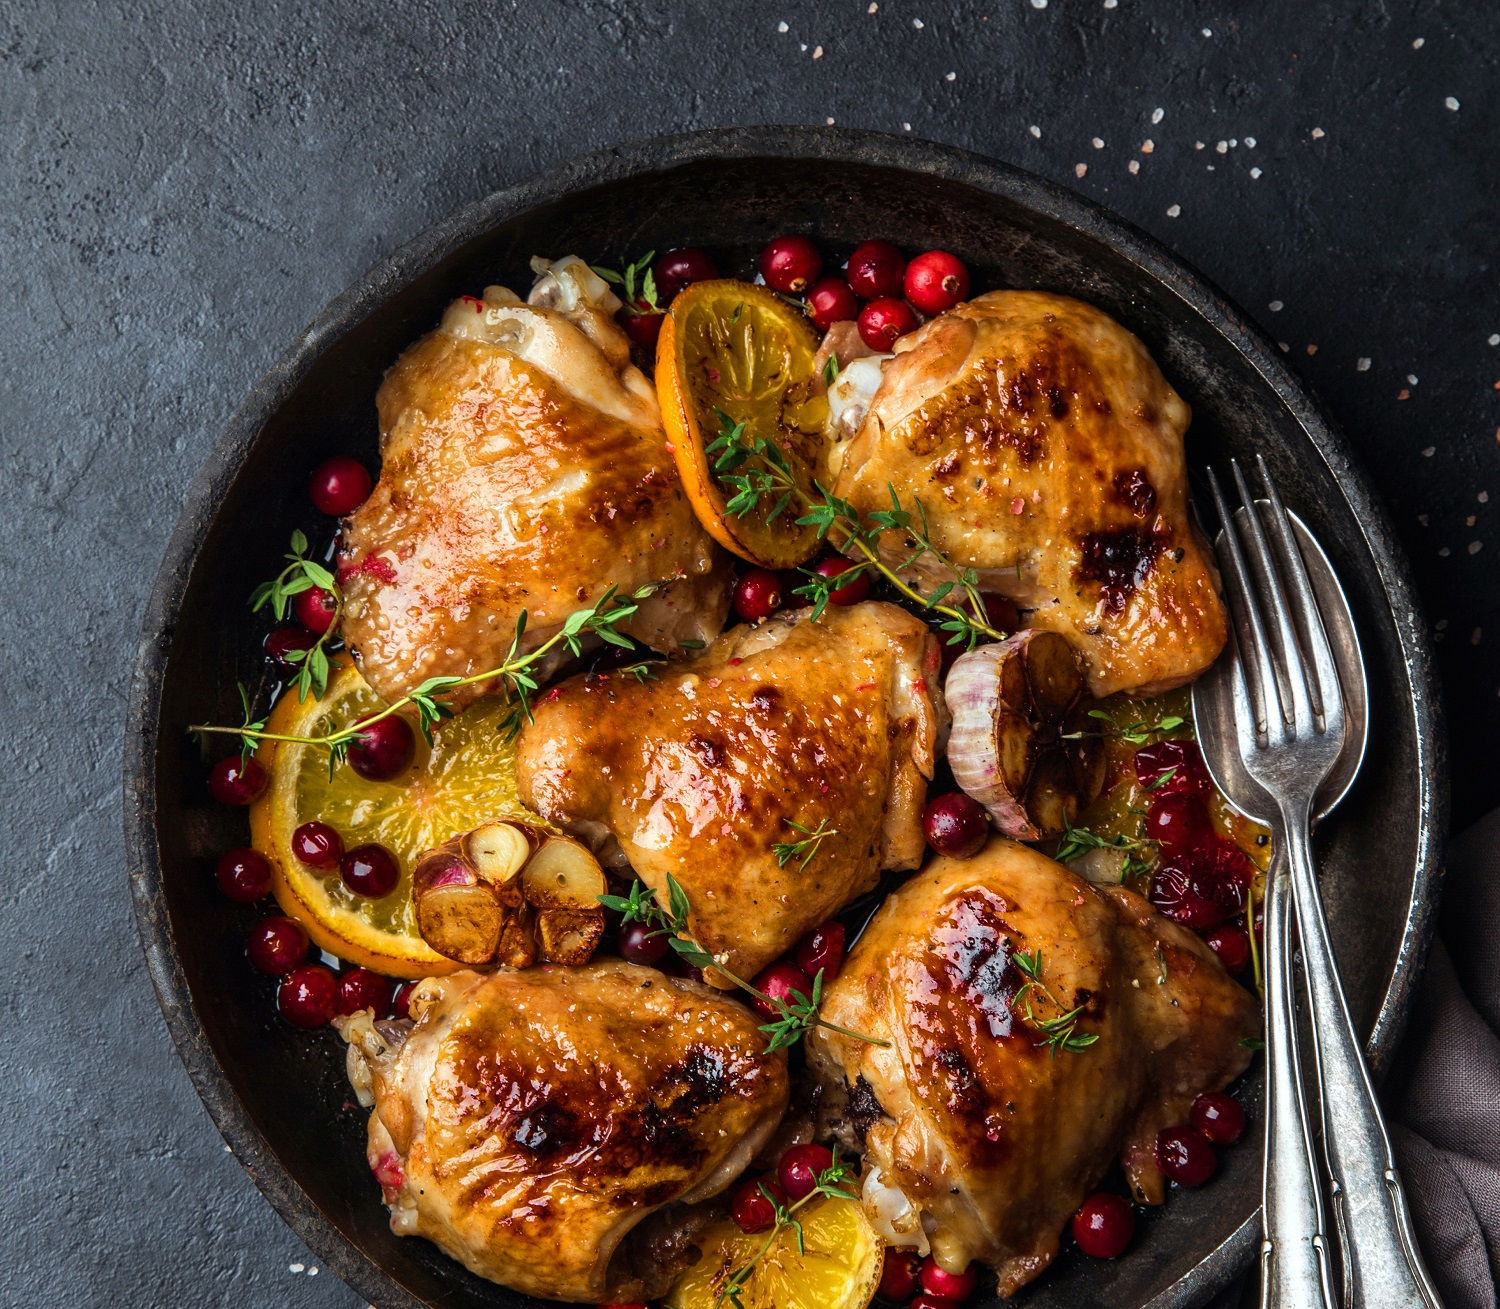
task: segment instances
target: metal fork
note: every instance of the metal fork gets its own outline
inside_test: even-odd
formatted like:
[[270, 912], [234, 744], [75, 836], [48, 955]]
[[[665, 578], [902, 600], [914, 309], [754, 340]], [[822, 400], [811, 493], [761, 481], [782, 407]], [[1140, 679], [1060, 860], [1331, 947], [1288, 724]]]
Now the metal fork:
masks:
[[[1319, 788], [1339, 762], [1347, 725], [1336, 660], [1289, 519], [1263, 460], [1256, 458], [1269, 500], [1256, 503], [1236, 462], [1232, 472], [1244, 509], [1231, 514], [1216, 476], [1209, 472], [1214, 499], [1223, 527], [1220, 556], [1236, 631], [1228, 652], [1234, 743], [1248, 786], [1230, 800], [1272, 829], [1275, 855], [1267, 907], [1268, 979], [1268, 1050], [1283, 1053], [1281, 1068], [1273, 1066], [1268, 1121], [1263, 1300], [1268, 1309], [1327, 1304], [1330, 1297], [1321, 1203], [1309, 1165], [1310, 1150], [1298, 1071], [1282, 866], [1287, 870], [1303, 954], [1323, 1123], [1323, 1143], [1342, 1255], [1344, 1304], [1352, 1309], [1442, 1309], [1417, 1249], [1393, 1153], [1337, 972], [1313, 861], [1309, 831]], [[1215, 743], [1204, 739], [1212, 771]]]

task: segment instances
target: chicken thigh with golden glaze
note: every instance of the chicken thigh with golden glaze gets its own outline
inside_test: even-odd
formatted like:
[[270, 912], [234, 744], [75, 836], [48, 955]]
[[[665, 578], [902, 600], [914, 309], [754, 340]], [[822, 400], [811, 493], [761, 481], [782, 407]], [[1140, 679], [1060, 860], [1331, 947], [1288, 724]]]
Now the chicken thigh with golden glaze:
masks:
[[[1259, 1031], [1255, 1002], [1202, 941], [1120, 886], [1095, 886], [1028, 847], [997, 837], [973, 860], [939, 859], [886, 901], [825, 993], [822, 1015], [830, 1022], [891, 1042], [881, 1048], [820, 1027], [809, 1037], [809, 1056], [832, 1100], [844, 1099], [844, 1125], [864, 1138], [866, 1207], [881, 1233], [898, 1244], [929, 1246], [938, 1263], [956, 1273], [976, 1258], [996, 1269], [1003, 1296], [1032, 1280], [1052, 1261], [1067, 1220], [1115, 1160], [1121, 1161], [1138, 1200], [1159, 1204], [1165, 1184], [1153, 1158], [1157, 1131], [1182, 1120], [1197, 1093], [1226, 1086], [1253, 1057], [1242, 1042]], [[1040, 1025], [1052, 1019], [1053, 1046], [1070, 1031], [1072, 1039], [1054, 1050]]]
[[368, 1160], [385, 1193], [395, 1233], [426, 1237], [480, 1276], [541, 1298], [592, 1303], [641, 1300], [662, 1294], [674, 1274], [670, 1238], [639, 1225], [655, 1213], [660, 1230], [677, 1214], [663, 1207], [709, 1198], [733, 1182], [781, 1121], [789, 1091], [784, 1053], [765, 1054], [765, 1040], [749, 1010], [709, 988], [613, 960], [583, 967], [464, 972], [424, 982], [411, 1001], [415, 1024], [373, 1024], [367, 1014], [344, 1023], [352, 1080], [372, 1112], [368, 1132]]
[[[1100, 310], [1069, 297], [1035, 291], [994, 291], [961, 305], [898, 341], [881, 374], [862, 362], [874, 395], [833, 408], [866, 412], [853, 439], [831, 443], [836, 493], [864, 513], [888, 508], [891, 487], [909, 509], [921, 501], [934, 543], [956, 566], [978, 569], [983, 589], [1004, 594], [1028, 612], [1027, 624], [1064, 634], [1083, 653], [1095, 697], [1122, 691], [1153, 693], [1189, 682], [1213, 662], [1226, 640], [1227, 626], [1213, 565], [1190, 518], [1183, 440], [1190, 414], [1139, 340]], [[913, 545], [898, 532], [886, 532], [881, 549], [891, 564], [910, 556]], [[952, 576], [928, 554], [915, 568], [928, 587]]]
[[645, 601], [622, 629], [663, 653], [718, 636], [728, 609], [728, 562], [701, 527], [682, 490], [651, 383], [629, 362], [629, 341], [612, 317], [620, 302], [586, 265], [572, 256], [553, 264], [534, 261], [541, 275], [526, 304], [503, 286], [452, 303], [439, 326], [400, 356], [377, 394], [382, 460], [381, 478], [370, 497], [348, 520], [339, 573], [346, 599], [343, 632], [368, 683], [390, 701], [433, 675], [471, 675], [496, 667], [506, 656], [521, 610], [529, 615], [522, 650], [541, 644], [575, 611], [594, 603], [611, 583], [624, 592], [682, 577]]
[[[517, 743], [518, 792], [525, 805], [595, 844], [609, 863], [608, 839], [665, 904], [668, 874], [686, 889], [692, 906], [691, 929], [701, 944], [741, 977], [749, 977], [792, 945], [802, 933], [876, 885], [880, 870], [918, 867], [924, 847], [920, 819], [943, 711], [937, 685], [939, 646], [924, 624], [892, 604], [869, 602], [847, 608], [830, 607], [815, 623], [806, 609], [728, 632], [700, 657], [643, 682], [627, 674], [574, 677], [542, 697]], [[796, 855], [776, 848], [808, 842]]]

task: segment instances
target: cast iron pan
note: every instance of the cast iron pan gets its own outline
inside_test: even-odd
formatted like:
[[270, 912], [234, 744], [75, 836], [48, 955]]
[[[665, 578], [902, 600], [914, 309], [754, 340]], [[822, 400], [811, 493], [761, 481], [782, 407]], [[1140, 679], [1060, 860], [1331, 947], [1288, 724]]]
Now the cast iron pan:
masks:
[[[333, 452], [350, 452], [377, 468], [374, 395], [385, 368], [459, 296], [498, 282], [526, 292], [531, 255], [577, 253], [596, 263], [686, 244], [711, 248], [726, 272], [749, 275], [755, 250], [781, 231], [807, 232], [840, 256], [861, 238], [889, 237], [910, 251], [945, 247], [968, 262], [976, 288], [1035, 287], [1074, 294], [1101, 307], [1139, 334], [1194, 413], [1188, 448], [1192, 466], [1263, 452], [1288, 502], [1323, 542], [1348, 592], [1370, 666], [1372, 741], [1361, 779], [1321, 839], [1328, 912], [1348, 992], [1377, 1064], [1388, 1056], [1402, 1024], [1432, 926], [1445, 814], [1445, 764], [1438, 695], [1414, 591], [1389, 522], [1341, 438], [1246, 317], [1158, 244], [1083, 199], [1017, 169], [940, 146], [865, 133], [801, 128], [713, 130], [621, 147], [574, 161], [467, 208], [380, 263], [322, 313], [249, 395], [191, 490], [148, 605], [131, 697], [125, 756], [125, 814], [130, 873], [142, 942], [167, 1022], [208, 1112], [264, 1194], [327, 1266], [381, 1309], [534, 1304], [472, 1276], [423, 1240], [393, 1237], [363, 1155], [365, 1112], [353, 1106], [336, 1035], [295, 1033], [275, 1016], [272, 984], [248, 968], [241, 941], [256, 912], [228, 903], [213, 887], [216, 855], [247, 840], [244, 814], [210, 802], [200, 750], [183, 729], [193, 721], [237, 721], [236, 680], [269, 693], [260, 645], [266, 626], [245, 605], [250, 588], [273, 571], [293, 527], [327, 532], [306, 502], [306, 472]], [[1103, 1264], [1069, 1251], [1021, 1298], [1030, 1309], [1086, 1303], [1159, 1309], [1200, 1303], [1249, 1262], [1255, 1245], [1261, 1162], [1253, 1141], [1226, 1152], [1216, 1179], [1145, 1217], [1129, 1255]], [[1246, 1100], [1258, 1120], [1259, 1080], [1252, 1077]]]

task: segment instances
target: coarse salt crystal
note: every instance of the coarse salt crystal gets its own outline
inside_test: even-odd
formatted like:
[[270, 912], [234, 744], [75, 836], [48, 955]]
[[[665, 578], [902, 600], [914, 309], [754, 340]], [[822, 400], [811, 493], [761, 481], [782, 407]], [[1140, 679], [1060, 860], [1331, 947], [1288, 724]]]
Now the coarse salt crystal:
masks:
[[1087, 165], [1080, 162], [1075, 165], [1075, 174], [1079, 179], [1085, 176], [1087, 172]]
[[1425, 43], [1425, 38], [1421, 37], [1413, 39], [1412, 46], [1413, 49], [1421, 49]]
[[911, 131], [911, 124], [908, 122], [903, 122], [902, 126], [904, 131]]
[[812, 58], [816, 60], [822, 58], [824, 51], [822, 46], [818, 45], [813, 52]]
[[1048, 0], [1031, 0], [1032, 7], [1038, 10], [1046, 9], [1048, 4]]
[[1477, 501], [1482, 504], [1487, 503], [1489, 499], [1489, 495], [1487, 491], [1480, 491], [1477, 495]]
[[1247, 148], [1255, 148], [1256, 144], [1256, 138], [1248, 136], [1243, 140]]
[[1158, 124], [1164, 119], [1164, 108], [1158, 107], [1152, 112], [1151, 121], [1154, 124]]
[[1227, 141], [1221, 140], [1215, 144], [1215, 151], [1222, 155], [1227, 153], [1229, 147]]
[[1418, 377], [1413, 374], [1407, 374], [1407, 381], [1409, 384], [1414, 386], [1418, 384]]
[[789, 25], [784, 21], [780, 21], [777, 28], [779, 33], [786, 34], [789, 30]]
[[301, 1263], [293, 1263], [288, 1265], [288, 1271], [295, 1274], [301, 1274], [304, 1270], [304, 1265]]
[[1258, 167], [1252, 167], [1248, 175], [1253, 179], [1259, 179], [1262, 175], [1262, 170]]
[[1112, 9], [1116, 8], [1118, 4], [1118, 0], [1103, 0], [1103, 6], [1107, 9]]
[[1037, 125], [1030, 125], [1029, 130], [1030, 134], [1035, 138], [1040, 138], [1042, 134], [1040, 127]]
[[1203, 28], [1201, 31], [1203, 38], [1212, 38], [1212, 29], [1208, 28]]
[[1480, 552], [1483, 542], [1475, 540], [1469, 543], [1467, 550], [1470, 555], [1474, 555]]
[[1132, 159], [1129, 162], [1127, 166], [1130, 173], [1134, 175], [1139, 173], [1140, 169], [1140, 161]]
[[1141, 153], [1149, 154], [1154, 152], [1154, 141], [1151, 139], [1146, 139], [1140, 147]]
[[1460, 103], [1457, 98], [1450, 95], [1444, 101], [1445, 107], [1451, 111], [1458, 111], [1460, 108]]
[[875, 14], [879, 8], [878, 3], [872, 0], [867, 10], [867, 14]]
[[922, 20], [918, 18], [914, 18], [911, 23], [916, 30], [921, 30], [924, 28], [924, 24]]
[[1487, 339], [1487, 343], [1491, 346], [1500, 346], [1500, 333], [1493, 334]]
[[956, 71], [950, 71], [945, 74], [945, 80], [952, 82], [956, 80]]
[[1430, 446], [1425, 448], [1421, 452], [1422, 456], [1430, 458], [1435, 454], [1435, 446]]
[[1439, 557], [1446, 558], [1450, 556], [1451, 552], [1449, 548], [1445, 546], [1440, 548], [1437, 552]]
[[1167, 217], [1175, 218], [1179, 216], [1181, 212], [1181, 206], [1178, 204], [1172, 204], [1166, 211]]
[[1372, 360], [1368, 357], [1359, 357], [1356, 363], [1356, 370], [1362, 372], [1369, 371]]
[[1105, 142], [1097, 136], [1092, 138], [1091, 143], [1096, 150], [1104, 148]]
[[1279, 312], [1283, 309], [1284, 304], [1280, 299], [1270, 301], [1268, 307], [1271, 312]]
[[1319, 127], [1315, 127], [1311, 132], [1312, 139], [1321, 139], [1327, 134]]
[[825, 119], [825, 124], [829, 126], [835, 125], [835, 118], [830, 116]]

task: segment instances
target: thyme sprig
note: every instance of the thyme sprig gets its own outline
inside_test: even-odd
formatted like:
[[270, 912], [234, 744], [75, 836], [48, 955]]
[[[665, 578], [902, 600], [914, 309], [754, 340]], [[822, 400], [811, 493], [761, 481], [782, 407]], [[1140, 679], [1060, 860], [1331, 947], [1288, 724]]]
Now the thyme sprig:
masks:
[[[1027, 980], [1017, 992], [1014, 1002], [1023, 1006], [1025, 1017], [1044, 1038], [1035, 1044], [1047, 1046], [1054, 1058], [1058, 1052], [1079, 1053], [1097, 1041], [1098, 1035], [1076, 1031], [1078, 1020], [1083, 1011], [1082, 1004], [1067, 1011], [1042, 980], [1042, 954], [1039, 948], [1033, 952], [1017, 951], [1013, 957], [1016, 966]], [[1059, 1012], [1053, 1017], [1044, 1019], [1037, 1016], [1032, 1006], [1031, 997], [1034, 992]]]
[[1061, 863], [1068, 863], [1093, 850], [1102, 849], [1120, 851], [1123, 855], [1121, 874], [1121, 883], [1150, 870], [1151, 860], [1140, 857], [1136, 852], [1147, 850], [1156, 845], [1156, 841], [1143, 837], [1130, 837], [1122, 833], [1111, 837], [1103, 837], [1084, 827], [1076, 827], [1064, 817], [1065, 827], [1054, 858]]
[[654, 890], [635, 880], [627, 896], [602, 895], [597, 898], [602, 905], [621, 914], [624, 923], [639, 922], [653, 928], [648, 937], [665, 937], [668, 945], [684, 962], [699, 969], [714, 969], [777, 1015], [774, 1021], [758, 1026], [767, 1037], [767, 1054], [794, 1045], [811, 1027], [820, 1027], [875, 1045], [886, 1047], [889, 1042], [841, 1027], [822, 1018], [818, 1012], [822, 997], [823, 969], [814, 977], [810, 996], [793, 990], [788, 999], [774, 998], [732, 972], [726, 965], [727, 955], [712, 956], [687, 929], [691, 908], [687, 894], [675, 878], [668, 874], [668, 906], [661, 906]]
[[633, 262], [625, 264], [622, 272], [600, 266], [592, 266], [592, 271], [608, 283], [622, 288], [626, 311], [635, 314], [664, 312], [658, 300], [658, 292], [652, 268], [654, 253], [653, 249]]
[[795, 859], [800, 860], [802, 871], [806, 869], [816, 855], [823, 841], [829, 837], [840, 835], [839, 830], [828, 828], [828, 820], [824, 817], [815, 829], [810, 829], [790, 819], [783, 819], [785, 824], [803, 835], [804, 839], [788, 843], [774, 843], [771, 849], [780, 868]]
[[[290, 552], [284, 556], [289, 562], [275, 578], [256, 587], [250, 597], [251, 612], [258, 613], [269, 604], [278, 622], [284, 620], [296, 596], [315, 587], [322, 589], [334, 597], [336, 609], [328, 625], [308, 650], [288, 650], [282, 657], [288, 663], [298, 666], [295, 682], [300, 701], [305, 701], [310, 693], [319, 700], [325, 692], [330, 669], [327, 646], [338, 629], [344, 606], [342, 593], [332, 572], [309, 556], [309, 542], [302, 530], [293, 530], [290, 540]], [[247, 707], [246, 722], [251, 717]]]
[[763, 1182], [758, 1189], [773, 1207], [775, 1220], [761, 1247], [747, 1263], [734, 1270], [715, 1298], [715, 1309], [726, 1302], [736, 1309], [744, 1309], [742, 1296], [755, 1267], [768, 1254], [782, 1231], [790, 1227], [795, 1234], [799, 1256], [806, 1253], [804, 1235], [798, 1212], [815, 1199], [822, 1197], [855, 1201], [859, 1197], [852, 1189], [846, 1189], [845, 1184], [856, 1175], [856, 1169], [839, 1159], [839, 1147], [834, 1145], [830, 1166], [818, 1175], [814, 1189], [805, 1196], [790, 1204], [784, 1204]]

